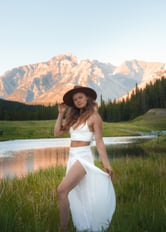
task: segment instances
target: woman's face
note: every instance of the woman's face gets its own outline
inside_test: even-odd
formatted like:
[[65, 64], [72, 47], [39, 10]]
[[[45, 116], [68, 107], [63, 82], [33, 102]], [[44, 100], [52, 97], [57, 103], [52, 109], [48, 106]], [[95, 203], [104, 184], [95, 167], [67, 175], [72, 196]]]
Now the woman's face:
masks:
[[79, 92], [81, 93], [77, 93], [73, 95], [73, 102], [76, 108], [77, 107], [79, 109], [80, 109], [84, 108], [87, 104], [88, 97], [83, 93]]

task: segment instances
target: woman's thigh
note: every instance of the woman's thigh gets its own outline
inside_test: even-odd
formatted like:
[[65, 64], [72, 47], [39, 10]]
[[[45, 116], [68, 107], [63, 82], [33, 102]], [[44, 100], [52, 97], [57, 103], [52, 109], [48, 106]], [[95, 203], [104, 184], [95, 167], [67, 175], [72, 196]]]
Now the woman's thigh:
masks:
[[59, 187], [60, 187], [66, 191], [69, 192], [77, 185], [86, 174], [86, 172], [84, 168], [79, 161], [76, 161], [71, 167], [67, 174], [63, 179]]

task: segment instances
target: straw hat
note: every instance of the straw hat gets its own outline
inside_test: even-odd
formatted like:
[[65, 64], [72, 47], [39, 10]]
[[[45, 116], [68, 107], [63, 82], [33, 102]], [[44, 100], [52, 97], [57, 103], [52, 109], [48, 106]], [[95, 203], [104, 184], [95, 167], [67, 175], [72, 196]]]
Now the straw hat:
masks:
[[73, 99], [73, 95], [79, 92], [83, 93], [90, 97], [94, 100], [96, 100], [97, 96], [96, 92], [91, 88], [87, 87], [79, 86], [73, 86], [75, 87], [64, 94], [63, 99], [64, 103], [69, 106], [74, 106]]

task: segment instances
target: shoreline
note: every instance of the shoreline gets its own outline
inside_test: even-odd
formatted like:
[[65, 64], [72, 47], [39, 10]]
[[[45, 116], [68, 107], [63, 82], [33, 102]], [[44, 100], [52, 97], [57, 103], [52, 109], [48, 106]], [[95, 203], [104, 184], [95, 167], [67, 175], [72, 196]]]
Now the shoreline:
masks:
[[[70, 138], [41, 138], [37, 139], [18, 139], [5, 141], [1, 141], [0, 144], [0, 158], [5, 156], [3, 155], [8, 152], [19, 151], [29, 150], [34, 149], [48, 148], [65, 147], [69, 147], [70, 145]], [[157, 138], [157, 136], [155, 135], [141, 135], [139, 136], [123, 136], [107, 137], [103, 137], [103, 138], [105, 145], [113, 145], [133, 143], [138, 142], [142, 140], [144, 141], [151, 139]], [[95, 146], [95, 141], [94, 141], [90, 144], [93, 146]]]

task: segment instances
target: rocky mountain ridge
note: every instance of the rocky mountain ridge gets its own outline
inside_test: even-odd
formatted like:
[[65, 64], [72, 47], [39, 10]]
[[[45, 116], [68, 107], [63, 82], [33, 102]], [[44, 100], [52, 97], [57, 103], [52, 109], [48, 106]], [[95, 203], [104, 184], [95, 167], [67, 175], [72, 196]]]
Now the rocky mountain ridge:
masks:
[[160, 70], [166, 70], [166, 65], [159, 62], [147, 62], [135, 60], [127, 61], [117, 67], [109, 63], [103, 63], [99, 61], [86, 59], [87, 60], [80, 60], [75, 56], [71, 54], [62, 54], [54, 57], [48, 61], [19, 67], [10, 70], [0, 77], [0, 98], [22, 102], [31, 103], [51, 104], [62, 101], [62, 97], [64, 93], [75, 85], [80, 85], [92, 87], [98, 92], [98, 101], [100, 101], [101, 94], [104, 100], [110, 100], [119, 99], [135, 87], [136, 84], [141, 85], [161, 77], [156, 74], [162, 71]]

